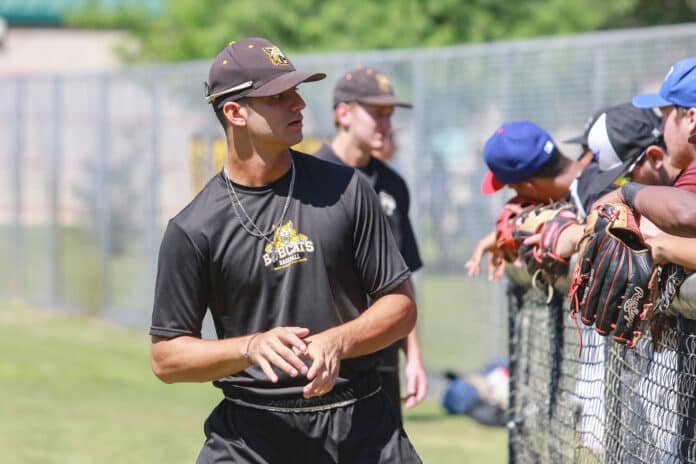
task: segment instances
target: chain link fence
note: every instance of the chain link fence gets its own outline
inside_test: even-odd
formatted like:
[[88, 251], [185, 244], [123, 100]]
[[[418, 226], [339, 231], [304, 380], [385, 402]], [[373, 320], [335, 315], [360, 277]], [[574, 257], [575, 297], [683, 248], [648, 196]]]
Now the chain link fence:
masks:
[[566, 293], [557, 291], [550, 303], [546, 303], [546, 293], [525, 285], [509, 284], [508, 295], [510, 324], [511, 388], [508, 428], [510, 432], [509, 453], [511, 463], [696, 463], [696, 322], [692, 304], [696, 299], [696, 279], [691, 278], [683, 288], [683, 299], [677, 300], [675, 306], [680, 312], [673, 325], [663, 327], [661, 335], [646, 326], [634, 349], [614, 342], [612, 338], [599, 336], [593, 327], [587, 327], [570, 319]]
[[[167, 220], [179, 211], [219, 167], [225, 152], [220, 127], [202, 96], [209, 63], [210, 61], [131, 67], [103, 74], [17, 76], [0, 78], [0, 225], [0, 294], [6, 299], [20, 298], [41, 305], [76, 308], [135, 327], [148, 327], [159, 241]], [[506, 310], [504, 289], [483, 279], [467, 279], [464, 265], [477, 240], [490, 230], [505, 195], [481, 196], [478, 188], [485, 170], [480, 147], [502, 120], [530, 119], [545, 127], [559, 142], [580, 132], [588, 115], [601, 106], [623, 102], [639, 92], [656, 90], [670, 64], [693, 53], [696, 25], [685, 25], [534, 40], [425, 49], [291, 55], [297, 68], [327, 72], [328, 79], [300, 87], [306, 101], [304, 149], [311, 150], [333, 135], [332, 99], [333, 83], [347, 70], [359, 64], [376, 67], [390, 76], [398, 95], [414, 103], [414, 110], [397, 110], [394, 120], [398, 149], [395, 165], [410, 185], [413, 220], [426, 266], [416, 276], [421, 313], [419, 324], [429, 369], [472, 369], [505, 352]], [[578, 147], [560, 144], [567, 156], [578, 156]]]

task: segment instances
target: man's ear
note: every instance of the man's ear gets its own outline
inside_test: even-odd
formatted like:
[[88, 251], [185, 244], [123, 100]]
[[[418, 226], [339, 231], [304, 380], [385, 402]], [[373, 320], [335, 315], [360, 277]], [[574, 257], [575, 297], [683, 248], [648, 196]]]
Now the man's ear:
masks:
[[696, 107], [692, 107], [687, 110], [687, 115], [689, 127], [688, 126], [689, 132], [689, 143], [696, 144]]
[[657, 145], [649, 145], [645, 150], [648, 163], [649, 161], [656, 169], [660, 169], [665, 161], [665, 157], [667, 154], [663, 148]]
[[344, 102], [339, 102], [336, 106], [334, 110], [334, 115], [336, 123], [338, 128], [345, 128], [349, 127], [351, 122], [352, 116], [352, 107], [350, 103]]
[[223, 106], [223, 113], [231, 126], [238, 127], [246, 127], [247, 124], [248, 110], [245, 106], [235, 101], [228, 101]]

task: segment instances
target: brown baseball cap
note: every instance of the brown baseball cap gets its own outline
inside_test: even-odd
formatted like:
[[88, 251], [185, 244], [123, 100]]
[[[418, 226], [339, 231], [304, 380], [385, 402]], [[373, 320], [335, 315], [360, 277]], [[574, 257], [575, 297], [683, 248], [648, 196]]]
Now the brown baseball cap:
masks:
[[356, 102], [381, 106], [397, 106], [411, 108], [412, 104], [395, 97], [393, 87], [388, 77], [383, 73], [373, 68], [369, 67], [360, 66], [343, 75], [336, 84], [334, 91], [334, 106], [341, 102]]
[[314, 73], [297, 71], [292, 63], [280, 49], [268, 40], [263, 38], [248, 38], [234, 42], [230, 42], [228, 46], [220, 52], [211, 65], [208, 80], [205, 84], [205, 97], [209, 103], [214, 104], [222, 101], [235, 100], [245, 97], [259, 97], [276, 95], [294, 87], [303, 82], [317, 81], [326, 77], [326, 73]]

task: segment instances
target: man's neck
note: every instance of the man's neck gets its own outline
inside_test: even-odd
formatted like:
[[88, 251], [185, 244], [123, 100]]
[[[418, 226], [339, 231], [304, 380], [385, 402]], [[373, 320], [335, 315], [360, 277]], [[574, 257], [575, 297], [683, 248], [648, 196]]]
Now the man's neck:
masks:
[[246, 150], [242, 152], [236, 149], [234, 145], [228, 143], [228, 152], [225, 164], [226, 173], [230, 180], [236, 184], [251, 187], [261, 187], [267, 185], [280, 178], [287, 173], [291, 165], [291, 157], [289, 149], [283, 149], [269, 153], [262, 154], [252, 150]]
[[371, 156], [370, 152], [365, 152], [355, 145], [347, 135], [339, 133], [330, 144], [331, 148], [339, 159], [348, 166], [355, 168], [365, 167], [369, 163]]
[[554, 177], [535, 177], [535, 186], [539, 194], [538, 199], [545, 201], [557, 201], [567, 197], [571, 186], [573, 182], [584, 168], [583, 164], [577, 161], [572, 161], [568, 168], [562, 173]]
[[585, 167], [585, 165], [578, 161], [571, 161], [571, 162], [565, 171], [556, 177], [553, 183], [554, 197], [557, 199], [561, 199], [566, 197], [573, 182], [578, 177]]

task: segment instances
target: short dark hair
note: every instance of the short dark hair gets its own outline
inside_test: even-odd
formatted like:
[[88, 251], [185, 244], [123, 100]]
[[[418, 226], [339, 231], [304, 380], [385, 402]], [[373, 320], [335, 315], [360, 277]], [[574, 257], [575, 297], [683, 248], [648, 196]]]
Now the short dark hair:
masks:
[[555, 177], [563, 173], [571, 163], [571, 160], [564, 156], [559, 150], [554, 148], [551, 158], [531, 177], [535, 177], [550, 178]]
[[681, 106], [675, 105], [675, 108], [677, 112], [677, 115], [682, 118], [685, 117], [688, 112], [689, 108]]
[[225, 115], [222, 109], [222, 105], [220, 106], [216, 106], [214, 110], [216, 116], [218, 120], [222, 126], [224, 131], [226, 132], [228, 127], [229, 127], [229, 121], [227, 120]]

